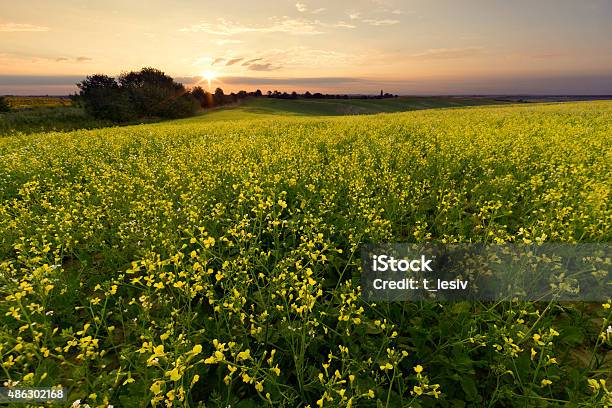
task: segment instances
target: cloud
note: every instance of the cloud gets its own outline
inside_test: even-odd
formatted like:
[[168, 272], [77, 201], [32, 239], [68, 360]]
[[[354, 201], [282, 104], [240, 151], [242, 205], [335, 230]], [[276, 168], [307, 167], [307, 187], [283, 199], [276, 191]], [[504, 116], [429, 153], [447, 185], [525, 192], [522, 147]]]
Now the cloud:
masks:
[[394, 25], [400, 22], [398, 21], [400, 20], [388, 19], [362, 19], [361, 21], [372, 26], [385, 26]]
[[243, 60], [245, 58], [235, 58], [228, 60], [225, 65], [226, 66], [230, 66], [235, 64]]
[[67, 85], [72, 86], [81, 81], [85, 78], [85, 75], [72, 75], [66, 76], [58, 75], [56, 76], [52, 75], [48, 76], [40, 75], [0, 75], [0, 85]]
[[243, 42], [242, 40], [234, 39], [215, 39], [210, 41], [213, 43], [221, 46], [223, 45], [232, 44], [244, 43]]
[[326, 8], [319, 8], [317, 9], [313, 10], [312, 9], [311, 14], [317, 14], [322, 12], [326, 10]]
[[424, 59], [457, 59], [475, 56], [483, 53], [484, 48], [479, 46], [470, 46], [472, 47], [456, 48], [445, 48], [429, 49], [425, 51], [418, 53], [410, 55], [411, 58]]
[[266, 63], [262, 64], [250, 64], [248, 67], [249, 70], [256, 71], [271, 71], [276, 70], [281, 68], [281, 66], [273, 66], [273, 65], [269, 63]]
[[296, 9], [300, 12], [305, 12], [307, 11], [307, 7], [306, 4], [297, 2], [295, 5]]
[[[400, 21], [396, 19], [392, 19], [386, 18], [387, 19], [367, 18], [363, 18], [361, 12], [352, 10], [347, 12], [349, 19], [373, 26], [388, 26], [398, 24]], [[399, 10], [394, 10], [390, 12], [395, 15], [403, 13]], [[389, 9], [381, 9], [383, 10], [378, 10], [378, 12], [389, 12]]]
[[275, 63], [284, 67], [322, 67], [339, 66], [349, 64], [353, 62], [357, 63], [355, 55], [333, 50], [327, 50], [314, 48], [303, 46], [296, 46], [285, 49], [270, 49], [258, 56], [263, 57], [265, 61]]
[[560, 52], [547, 52], [542, 53], [539, 53], [527, 55], [530, 57], [536, 59], [560, 58], [570, 57], [570, 53]]
[[0, 23], [0, 32], [44, 32], [49, 31], [49, 28], [44, 26], [39, 26], [30, 24], [12, 23]]
[[333, 24], [333, 27], [342, 28], [356, 28], [356, 26], [352, 24], [342, 21], [338, 21], [337, 23]]
[[203, 32], [211, 34], [226, 36], [248, 33], [284, 33], [296, 35], [314, 35], [324, 33], [318, 29], [322, 24], [318, 21], [313, 21], [301, 18], [295, 19], [284, 16], [280, 18], [276, 17], [271, 18], [269, 24], [264, 26], [246, 25], [241, 23], [220, 18], [216, 24], [204, 23], [193, 25], [187, 28], [180, 29], [181, 32]]
[[[232, 52], [211, 59], [210, 66], [224, 66], [225, 75], [232, 73], [237, 74], [245, 70], [252, 71], [270, 71], [284, 69], [296, 69], [326, 67], [342, 65], [360, 65], [366, 58], [347, 53], [343, 53], [332, 50], [317, 49], [304, 46], [295, 46], [290, 48], [278, 49], [271, 48], [257, 51], [253, 50], [239, 54]], [[371, 57], [370, 52], [366, 56]]]
[[55, 62], [67, 62], [78, 63], [92, 61], [92, 58], [83, 56], [75, 57], [77, 58], [62, 56], [61, 56], [54, 59]]
[[305, 85], [309, 86], [314, 85], [328, 85], [351, 84], [358, 84], [368, 81], [360, 78], [348, 77], [298, 77], [294, 78], [260, 77], [231, 76], [223, 78], [224, 83], [233, 84], [256, 85]]
[[255, 62], [263, 60], [263, 58], [254, 58], [243, 62], [241, 65], [243, 66], [247, 66]]

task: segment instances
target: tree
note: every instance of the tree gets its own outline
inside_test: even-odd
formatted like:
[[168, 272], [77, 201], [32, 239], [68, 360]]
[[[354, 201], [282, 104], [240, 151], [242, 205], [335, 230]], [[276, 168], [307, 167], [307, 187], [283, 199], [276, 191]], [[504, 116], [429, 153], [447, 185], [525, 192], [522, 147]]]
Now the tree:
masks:
[[4, 96], [0, 96], [0, 112], [9, 112], [11, 109], [9, 104], [8, 103], [8, 102]]
[[106, 75], [99, 74], [88, 76], [83, 82], [76, 84], [79, 88], [79, 97], [88, 113], [97, 118], [112, 120], [116, 122], [123, 122], [140, 117], [145, 118], [149, 117], [176, 118], [188, 116], [194, 113], [198, 108], [199, 101], [181, 84], [176, 82], [169, 76], [154, 68], [144, 68], [139, 71], [134, 71], [122, 74], [117, 80]]
[[197, 86], [192, 89], [191, 93], [193, 97], [197, 100], [202, 108], [209, 108], [213, 106], [213, 100], [212, 96], [209, 91], [205, 91], [201, 86]]
[[101, 74], [94, 74], [96, 75], [87, 76], [85, 80], [77, 84], [79, 90], [79, 96], [86, 111], [93, 116], [100, 119], [106, 119], [118, 122], [126, 121], [132, 119], [135, 115], [127, 93], [121, 88], [114, 78]]
[[130, 101], [136, 112], [139, 116], [150, 117], [164, 117], [173, 118], [189, 116], [194, 113], [197, 108], [197, 101], [185, 88], [182, 84], [174, 81], [172, 77], [155, 68], [146, 67], [138, 71], [134, 71], [120, 75], [119, 80], [120, 87], [127, 92]]
[[219, 87], [215, 89], [213, 100], [214, 98], [214, 104], [217, 106], [222, 105], [224, 102], [224, 91], [220, 88]]
[[261, 97], [262, 95], [262, 91], [259, 89], [258, 88], [255, 92], [255, 97]]

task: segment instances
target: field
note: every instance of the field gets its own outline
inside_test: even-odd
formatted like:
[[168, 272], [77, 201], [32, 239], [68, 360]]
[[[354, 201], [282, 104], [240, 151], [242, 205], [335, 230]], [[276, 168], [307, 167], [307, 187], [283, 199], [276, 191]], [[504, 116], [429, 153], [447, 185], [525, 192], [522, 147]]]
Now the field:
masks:
[[322, 108], [314, 103], [264, 100], [257, 103], [172, 122], [61, 133], [38, 133], [0, 138], [0, 351], [3, 382], [44, 387], [62, 384], [69, 394], [68, 401], [103, 407], [190, 406], [223, 407], [364, 407], [565, 406], [602, 407], [612, 404], [611, 303], [455, 302], [368, 303], [360, 298], [360, 246], [372, 242], [611, 242], [610, 188], [612, 181], [612, 101], [454, 108], [355, 116], [334, 115], [402, 110], [391, 100], [381, 107], [358, 103]]
[[[399, 97], [401, 98], [374, 100], [316, 100], [312, 99], [288, 100], [261, 98], [253, 98], [242, 101], [231, 109], [226, 108], [200, 112], [209, 120], [229, 120], [253, 118], [262, 119], [265, 115], [269, 117], [286, 116], [309, 116], [318, 115], [327, 116], [382, 113], [446, 107], [457, 107], [508, 103], [485, 98], [449, 97]], [[80, 107], [73, 106], [70, 99], [55, 97], [16, 97], [6, 97], [14, 111], [7, 113], [0, 113], [0, 137], [20, 133], [34, 133], [56, 131], [67, 131], [98, 128], [112, 126], [110, 122], [93, 118]], [[195, 122], [200, 122], [202, 118], [195, 118]]]
[[45, 107], [72, 106], [72, 104], [70, 99], [66, 97], [53, 97], [31, 96], [7, 96], [6, 99], [12, 109], [27, 109]]
[[[261, 117], [261, 115], [308, 116], [329, 116], [386, 113], [425, 109], [503, 104], [507, 102], [486, 98], [452, 97], [397, 97], [399, 98], [377, 99], [364, 100], [360, 99], [309, 99], [287, 100], [271, 98], [257, 98], [248, 100], [240, 105], [235, 109], [223, 109], [223, 117], [233, 118], [240, 117]], [[218, 118], [220, 112], [214, 112], [214, 117]]]

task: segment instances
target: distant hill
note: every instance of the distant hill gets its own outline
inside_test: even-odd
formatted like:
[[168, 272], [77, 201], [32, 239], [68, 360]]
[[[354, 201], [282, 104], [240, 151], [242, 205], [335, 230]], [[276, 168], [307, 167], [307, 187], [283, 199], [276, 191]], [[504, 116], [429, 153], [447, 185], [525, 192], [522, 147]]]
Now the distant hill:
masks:
[[496, 100], [491, 98], [475, 97], [457, 97], [447, 96], [441, 97], [434, 96], [430, 97], [402, 97], [383, 99], [306, 99], [288, 100], [263, 97], [247, 99], [239, 104], [210, 111], [203, 113], [211, 119], [219, 120], [258, 117], [263, 115], [314, 116], [328, 116], [370, 114], [389, 112], [396, 112], [426, 109], [505, 104], [510, 102]]

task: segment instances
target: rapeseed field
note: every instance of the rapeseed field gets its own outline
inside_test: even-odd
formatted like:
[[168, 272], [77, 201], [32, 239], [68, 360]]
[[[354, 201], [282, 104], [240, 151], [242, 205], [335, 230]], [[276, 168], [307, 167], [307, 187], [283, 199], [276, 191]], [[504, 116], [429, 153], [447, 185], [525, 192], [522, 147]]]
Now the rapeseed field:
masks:
[[68, 405], [98, 407], [257, 407], [261, 406], [316, 407], [608, 406], [612, 404], [612, 303], [470, 302], [367, 302], [361, 299], [359, 250], [363, 244], [387, 242], [484, 242], [488, 243], [611, 242], [610, 188], [612, 180], [612, 102], [596, 102], [482, 107], [339, 117], [266, 116], [209, 121], [201, 118], [155, 124], [58, 133], [40, 133], [0, 138], [0, 379], [7, 385], [65, 388]]

